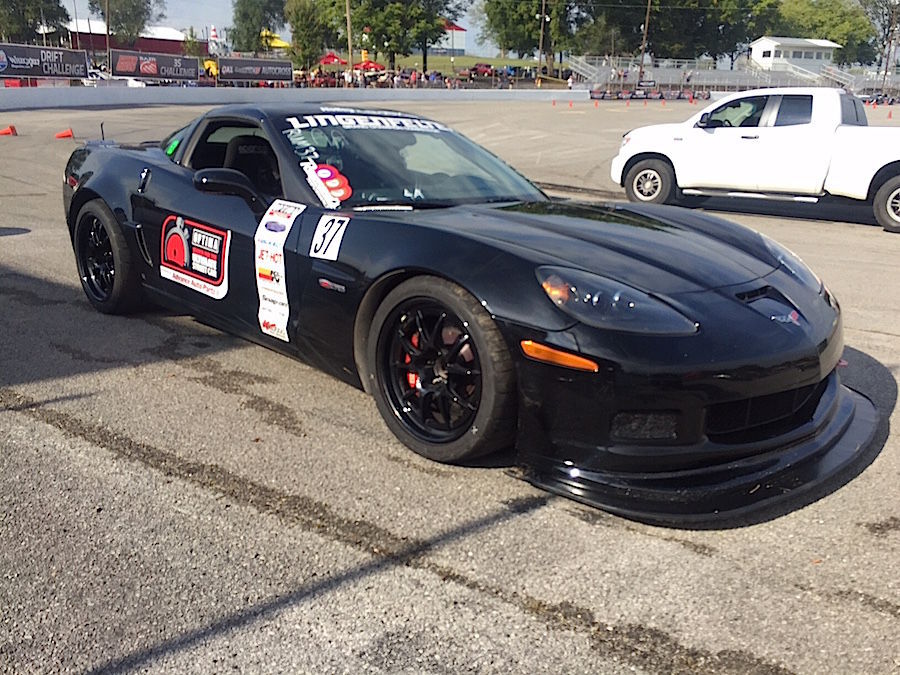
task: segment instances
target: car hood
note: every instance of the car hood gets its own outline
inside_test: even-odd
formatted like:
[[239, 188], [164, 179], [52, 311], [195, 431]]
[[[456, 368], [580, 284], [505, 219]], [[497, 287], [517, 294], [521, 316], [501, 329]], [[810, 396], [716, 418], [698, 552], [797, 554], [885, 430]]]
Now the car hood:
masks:
[[567, 265], [619, 280], [647, 292], [669, 294], [699, 291], [746, 283], [767, 275], [778, 266], [756, 232], [732, 223], [684, 209], [665, 207], [587, 204], [574, 202], [549, 201], [501, 206], [469, 206], [433, 211], [418, 211], [408, 214], [417, 224], [447, 229], [479, 239], [541, 264]]

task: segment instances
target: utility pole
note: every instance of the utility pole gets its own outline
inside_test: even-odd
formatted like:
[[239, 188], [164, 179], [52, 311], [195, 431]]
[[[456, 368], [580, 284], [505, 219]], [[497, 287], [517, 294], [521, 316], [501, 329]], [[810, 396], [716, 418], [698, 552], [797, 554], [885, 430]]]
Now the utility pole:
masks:
[[106, 40], [107, 54], [107, 71], [110, 77], [112, 76], [112, 68], [110, 44], [110, 23], [109, 0], [106, 0], [105, 5]]
[[348, 66], [352, 74], [353, 68], [352, 36], [351, 21], [350, 0], [345, 0], [347, 32], [348, 56]]
[[[78, 20], [77, 9], [77, 5], [76, 0], [72, 0], [74, 16], [75, 26], [75, 32], [78, 37], [78, 47], [80, 50], [80, 36]], [[74, 44], [70, 44], [70, 48], [74, 49], [76, 48]], [[72, 42], [71, 38], [69, 42]]]
[[897, 0], [893, 0], [891, 7], [890, 24], [888, 34], [888, 40], [883, 60], [884, 73], [881, 86], [881, 94], [884, 95], [889, 63], [893, 46], [894, 33], [896, 28], [896, 18]]
[[640, 87], [640, 83], [643, 79], [644, 59], [646, 49], [648, 33], [651, 4], [651, 0], [647, 0], [647, 6], [644, 25], [639, 68], [638, 81], [635, 88]]
[[549, 17], [546, 14], [546, 0], [542, 0], [541, 9], [541, 14], [537, 17], [540, 21], [539, 44], [539, 48], [538, 71], [536, 81], [537, 86], [539, 87], [541, 82], [541, 72], [544, 54], [543, 49], [544, 26], [545, 21], [549, 21]]

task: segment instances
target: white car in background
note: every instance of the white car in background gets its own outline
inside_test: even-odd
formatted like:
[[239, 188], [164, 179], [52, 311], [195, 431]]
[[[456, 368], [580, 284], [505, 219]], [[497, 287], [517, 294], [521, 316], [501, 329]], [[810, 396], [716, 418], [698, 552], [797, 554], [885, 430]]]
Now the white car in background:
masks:
[[83, 78], [81, 81], [84, 86], [116, 86], [139, 87], [146, 87], [146, 83], [135, 78], [129, 77], [111, 76], [106, 72], [95, 69], [89, 69], [87, 78]]
[[681, 123], [653, 125], [627, 132], [611, 167], [611, 180], [624, 187], [629, 201], [666, 204], [691, 197], [728, 196], [815, 202], [824, 195], [847, 197], [867, 204], [885, 230], [900, 233], [900, 129], [868, 127], [863, 101], [841, 89], [817, 88], [773, 88], [740, 92], [726, 96]]

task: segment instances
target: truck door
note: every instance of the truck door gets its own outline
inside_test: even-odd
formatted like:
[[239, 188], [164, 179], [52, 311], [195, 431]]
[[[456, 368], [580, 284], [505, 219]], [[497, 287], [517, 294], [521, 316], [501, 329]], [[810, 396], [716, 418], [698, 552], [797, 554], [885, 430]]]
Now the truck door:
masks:
[[686, 131], [683, 142], [677, 144], [678, 148], [674, 157], [678, 182], [681, 187], [728, 189], [746, 191], [757, 191], [757, 177], [764, 159], [759, 140], [758, 128], [769, 103], [770, 96], [755, 95], [730, 100], [712, 111], [704, 123], [699, 123]]
[[[759, 187], [760, 191], [803, 195], [821, 195], [830, 160], [834, 129], [814, 123], [814, 98], [812, 94], [792, 95], [775, 96], [775, 111], [767, 126], [762, 126], [757, 130], [763, 165], [759, 173]], [[821, 104], [829, 103], [828, 99], [818, 99]]]

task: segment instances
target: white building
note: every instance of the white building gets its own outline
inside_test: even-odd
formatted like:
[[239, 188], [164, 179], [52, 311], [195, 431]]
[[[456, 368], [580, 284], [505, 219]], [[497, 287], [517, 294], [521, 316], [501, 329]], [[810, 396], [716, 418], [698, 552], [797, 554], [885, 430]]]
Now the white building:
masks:
[[750, 44], [750, 61], [762, 70], [784, 70], [794, 66], [810, 71], [818, 72], [825, 66], [832, 65], [834, 50], [842, 48], [840, 44], [824, 39], [812, 39], [764, 36], [757, 39]]

